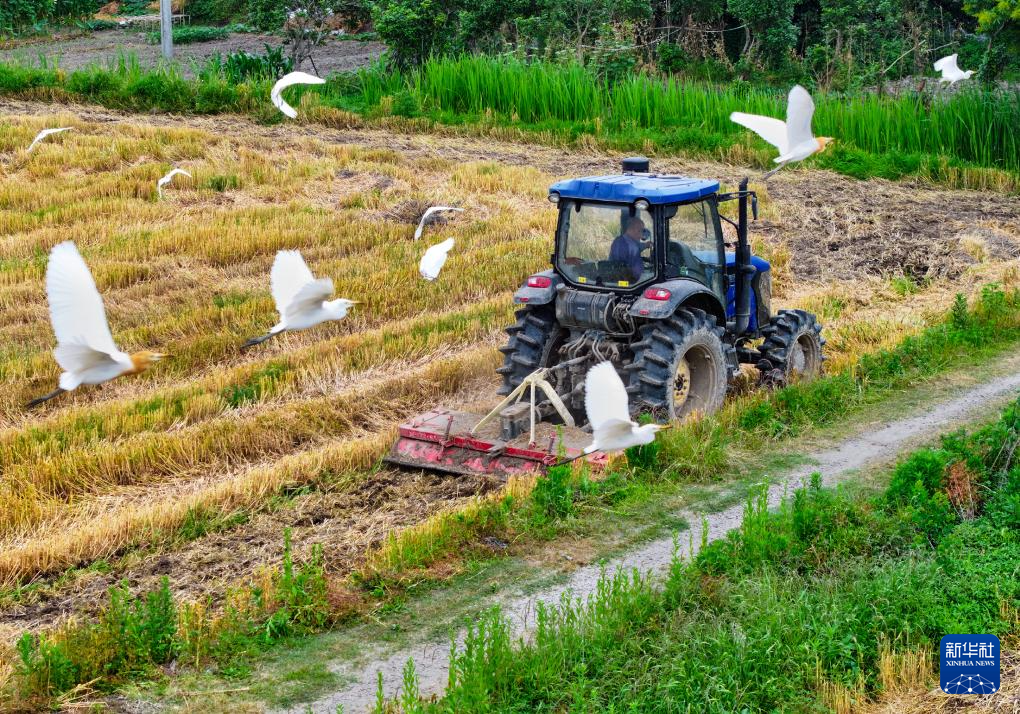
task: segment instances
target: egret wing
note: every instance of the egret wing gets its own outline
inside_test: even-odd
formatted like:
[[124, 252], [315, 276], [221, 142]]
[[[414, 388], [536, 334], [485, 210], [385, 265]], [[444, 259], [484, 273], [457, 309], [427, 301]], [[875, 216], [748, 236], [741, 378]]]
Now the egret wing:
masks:
[[934, 63], [934, 69], [943, 73], [943, 74], [956, 72], [960, 72], [957, 63], [958, 54], [953, 54], [942, 58]]
[[449, 238], [441, 243], [432, 246], [426, 250], [419, 263], [419, 273], [427, 280], [435, 280], [439, 275], [448, 257], [448, 253], [454, 245], [454, 238]]
[[306, 285], [316, 280], [304, 260], [300, 252], [296, 250], [278, 251], [271, 270], [271, 291], [277, 310], [281, 316], [287, 311], [298, 292]]
[[55, 128], [45, 129], [39, 132], [27, 149], [28, 152], [31, 152], [37, 144], [48, 136], [70, 130], [73, 127], [63, 127], [61, 128]]
[[586, 375], [585, 386], [585, 408], [589, 422], [594, 430], [599, 430], [602, 425], [613, 420], [630, 422], [630, 417], [627, 392], [622, 380], [611, 362], [602, 362], [591, 368]]
[[289, 73], [276, 82], [273, 87], [270, 94], [271, 101], [282, 113], [291, 118], [297, 118], [297, 111], [282, 98], [282, 91], [291, 86], [301, 84], [315, 85], [324, 84], [325, 80], [310, 74], [298, 71]]
[[69, 344], [87, 345], [91, 348], [111, 355], [119, 352], [111, 335], [102, 300], [92, 276], [74, 243], [69, 241], [57, 245], [51, 251], [47, 269], [46, 282], [51, 319], [55, 335], [60, 345]]
[[414, 233], [414, 240], [419, 239], [422, 234], [424, 228], [429, 217], [436, 213], [445, 211], [462, 212], [462, 208], [443, 206], [434, 206], [429, 208], [424, 212]]
[[121, 365], [115, 353], [106, 352], [95, 348], [83, 342], [74, 341], [59, 344], [54, 353], [57, 363], [67, 372], [78, 374], [97, 367], [106, 366]]
[[781, 120], [775, 118], [738, 112], [734, 112], [729, 116], [732, 121], [751, 130], [757, 134], [764, 140], [775, 147], [782, 154], [786, 153], [788, 147], [787, 143], [788, 139], [786, 124]]
[[286, 309], [286, 314], [282, 317], [295, 317], [309, 310], [317, 309], [333, 294], [334, 286], [331, 278], [321, 278], [307, 283], [300, 288], [291, 300]]
[[798, 146], [813, 139], [812, 126], [813, 115], [815, 111], [815, 106], [811, 96], [801, 85], [795, 85], [789, 93], [787, 109], [787, 119], [786, 123], [788, 150]]

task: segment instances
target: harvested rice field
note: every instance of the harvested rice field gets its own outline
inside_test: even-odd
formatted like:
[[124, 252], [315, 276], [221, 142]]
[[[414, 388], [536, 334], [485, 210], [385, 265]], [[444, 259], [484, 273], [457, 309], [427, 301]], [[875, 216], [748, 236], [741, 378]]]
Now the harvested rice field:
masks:
[[[236, 115], [211, 118], [123, 114], [101, 108], [0, 100], [0, 549], [0, 640], [10, 645], [24, 631], [42, 631], [103, 606], [108, 588], [124, 580], [134, 592], [150, 591], [165, 576], [176, 595], [218, 606], [239, 583], [255, 581], [284, 557], [283, 532], [289, 528], [298, 559], [321, 545], [326, 572], [341, 581], [392, 534], [501, 489], [493, 477], [457, 477], [393, 469], [380, 464], [401, 420], [435, 405], [493, 407], [505, 328], [513, 322], [512, 292], [531, 274], [547, 266], [557, 214], [546, 198], [548, 185], [562, 178], [615, 171], [621, 156], [524, 144], [451, 132], [420, 134], [356, 125], [344, 129], [309, 123], [264, 125]], [[825, 326], [828, 371], [844, 369], [866, 354], [892, 346], [943, 317], [958, 293], [972, 296], [991, 281], [1011, 289], [1020, 284], [1020, 205], [1015, 196], [875, 180], [864, 181], [803, 167], [751, 185], [761, 196], [761, 218], [750, 229], [755, 250], [774, 266], [774, 307], [814, 311]], [[78, 389], [30, 412], [22, 405], [57, 386], [45, 285], [48, 251], [65, 240], [75, 240], [102, 293], [115, 340], [125, 352], [148, 349], [172, 354], [138, 377]], [[280, 249], [300, 249], [315, 275], [333, 277], [337, 295], [359, 301], [345, 320], [282, 336], [248, 351], [239, 346], [277, 322], [269, 285], [270, 265]], [[718, 179], [731, 188], [749, 171], [739, 165], [655, 158], [654, 169]], [[423, 282], [416, 271], [420, 250], [449, 236], [457, 241], [439, 281]], [[461, 207], [428, 225], [420, 243], [412, 235], [422, 212], [432, 204]], [[155, 181], [174, 166], [188, 170], [193, 178], [179, 177], [159, 200]], [[22, 149], [40, 129], [71, 126], [27, 155]]]

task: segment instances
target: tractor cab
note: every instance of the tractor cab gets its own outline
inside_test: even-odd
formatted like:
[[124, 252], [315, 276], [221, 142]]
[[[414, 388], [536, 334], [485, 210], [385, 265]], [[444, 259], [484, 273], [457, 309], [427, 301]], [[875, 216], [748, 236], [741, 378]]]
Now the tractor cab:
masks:
[[[749, 198], [756, 215], [756, 197], [744, 187], [734, 194], [719, 194], [719, 181], [649, 173], [648, 160], [640, 157], [623, 160], [623, 173], [563, 180], [550, 187], [549, 200], [559, 207], [553, 262], [554, 277], [566, 287], [584, 291], [601, 291], [642, 298], [636, 302], [655, 300], [673, 302], [674, 293], [684, 301], [693, 298], [705, 310], [736, 326], [742, 278], [747, 277], [747, 317], [740, 334], [754, 334], [768, 319], [770, 296], [770, 267], [767, 261], [751, 256], [746, 244], [746, 204]], [[743, 225], [720, 215], [720, 203], [740, 199]], [[728, 252], [722, 222], [733, 223], [737, 236]], [[639, 306], [634, 315], [646, 317], [661, 311]], [[742, 247], [745, 261], [739, 260]]]
[[551, 187], [549, 197], [559, 208], [554, 265], [556, 271], [567, 283], [581, 288], [633, 292], [653, 283], [680, 278], [692, 278], [707, 286], [720, 301], [724, 295], [724, 249], [717, 201], [718, 181], [629, 173], [589, 177], [558, 182]]

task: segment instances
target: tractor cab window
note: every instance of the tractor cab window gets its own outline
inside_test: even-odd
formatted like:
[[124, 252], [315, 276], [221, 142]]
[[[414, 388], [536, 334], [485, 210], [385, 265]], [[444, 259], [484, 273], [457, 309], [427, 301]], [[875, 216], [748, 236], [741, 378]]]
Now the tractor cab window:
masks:
[[654, 226], [651, 213], [632, 206], [563, 201], [561, 205], [557, 260], [559, 269], [571, 282], [601, 286], [627, 288], [651, 279], [655, 276], [654, 246], [653, 235]]
[[710, 287], [720, 296], [723, 292], [723, 247], [717, 239], [715, 222], [708, 203], [704, 201], [676, 206], [676, 212], [668, 221], [668, 237], [666, 261], [666, 278], [690, 277]]

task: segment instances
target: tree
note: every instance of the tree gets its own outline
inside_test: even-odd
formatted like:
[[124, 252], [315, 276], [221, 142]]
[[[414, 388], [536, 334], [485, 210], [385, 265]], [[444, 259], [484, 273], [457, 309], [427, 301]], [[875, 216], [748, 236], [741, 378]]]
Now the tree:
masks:
[[327, 23], [333, 16], [333, 9], [325, 6], [322, 0], [294, 0], [289, 4], [287, 19], [284, 27], [286, 38], [285, 43], [289, 45], [292, 66], [294, 70], [300, 70], [305, 60], [310, 61], [314, 72], [319, 73], [312, 56], [315, 49], [323, 44], [329, 35], [330, 29]]
[[763, 59], [771, 66], [779, 66], [786, 62], [797, 41], [799, 33], [797, 27], [793, 22], [796, 0], [728, 0], [728, 12], [744, 24], [745, 40], [741, 53], [742, 57], [752, 58], [759, 57]]
[[978, 31], [988, 34], [989, 40], [984, 57], [978, 75], [987, 82], [996, 78], [1009, 62], [1011, 58], [1015, 58], [1020, 50], [1020, 0], [965, 0], [963, 7], [965, 12], [976, 19]]
[[451, 46], [451, 40], [455, 35], [455, 21], [458, 8], [454, 3], [441, 0], [386, 0], [373, 5], [372, 12], [374, 26], [380, 37], [388, 45], [390, 62], [396, 66], [403, 68], [419, 64], [432, 55], [446, 54]]

